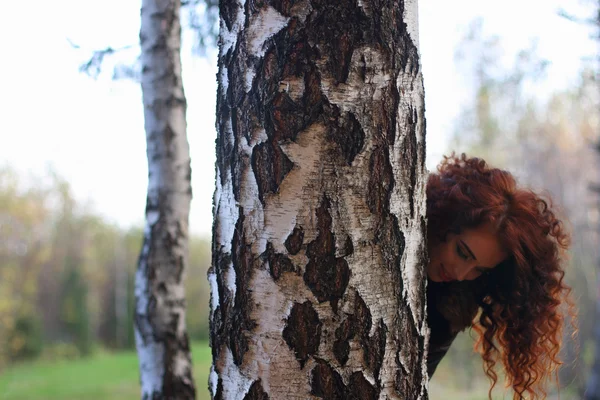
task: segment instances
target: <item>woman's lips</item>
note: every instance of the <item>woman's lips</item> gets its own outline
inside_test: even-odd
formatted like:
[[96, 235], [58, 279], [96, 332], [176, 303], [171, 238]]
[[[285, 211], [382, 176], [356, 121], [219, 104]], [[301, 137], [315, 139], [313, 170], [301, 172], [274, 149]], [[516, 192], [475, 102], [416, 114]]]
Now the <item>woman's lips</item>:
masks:
[[451, 281], [452, 279], [446, 271], [443, 264], [441, 264], [440, 267], [440, 276], [442, 279], [442, 281], [447, 282]]

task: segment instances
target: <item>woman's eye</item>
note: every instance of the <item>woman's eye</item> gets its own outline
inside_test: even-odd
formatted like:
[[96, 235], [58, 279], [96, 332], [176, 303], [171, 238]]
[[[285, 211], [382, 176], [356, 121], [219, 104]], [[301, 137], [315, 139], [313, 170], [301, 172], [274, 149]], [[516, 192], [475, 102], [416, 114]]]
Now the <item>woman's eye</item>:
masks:
[[462, 258], [466, 260], [468, 259], [468, 256], [462, 249], [458, 244], [456, 247], [458, 255]]

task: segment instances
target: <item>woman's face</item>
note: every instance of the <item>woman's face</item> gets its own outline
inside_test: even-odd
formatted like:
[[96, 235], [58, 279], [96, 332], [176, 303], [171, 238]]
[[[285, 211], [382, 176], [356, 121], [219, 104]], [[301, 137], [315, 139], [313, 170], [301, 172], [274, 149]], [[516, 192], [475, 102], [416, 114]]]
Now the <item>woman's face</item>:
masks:
[[435, 282], [443, 282], [472, 280], [489, 271], [508, 257], [500, 243], [498, 238], [491, 225], [482, 225], [476, 228], [464, 229], [458, 234], [449, 233], [445, 242], [430, 243], [429, 254], [430, 259], [427, 269], [428, 277]]

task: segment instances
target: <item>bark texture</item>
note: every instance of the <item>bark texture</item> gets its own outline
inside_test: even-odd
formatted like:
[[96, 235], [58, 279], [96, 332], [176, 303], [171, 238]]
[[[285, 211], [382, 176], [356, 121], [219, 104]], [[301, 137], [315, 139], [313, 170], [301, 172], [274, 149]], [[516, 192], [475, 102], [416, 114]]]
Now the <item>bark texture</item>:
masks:
[[213, 358], [209, 384], [213, 399], [426, 399], [426, 340], [424, 260], [425, 242], [424, 96], [418, 51], [416, 1], [346, 0], [331, 1], [319, 0], [222, 0], [218, 72], [216, 189], [214, 199], [213, 258], [208, 278], [211, 284], [211, 343]]
[[142, 83], [149, 175], [144, 241], [139, 260], [135, 286], [136, 307], [135, 314], [135, 334], [140, 366], [142, 399], [195, 399], [189, 343], [185, 323], [185, 301], [183, 279], [188, 260], [188, 222], [191, 197], [191, 172], [189, 150], [186, 134], [186, 103], [181, 76], [180, 47], [181, 28], [179, 18], [180, 0], [143, 0], [141, 12]]

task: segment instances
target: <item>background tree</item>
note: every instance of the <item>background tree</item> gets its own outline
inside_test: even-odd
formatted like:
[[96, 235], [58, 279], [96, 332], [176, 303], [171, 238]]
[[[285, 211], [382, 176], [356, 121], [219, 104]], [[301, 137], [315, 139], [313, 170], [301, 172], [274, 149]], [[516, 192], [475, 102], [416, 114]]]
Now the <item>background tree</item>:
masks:
[[186, 134], [186, 103], [181, 76], [180, 45], [181, 32], [179, 0], [143, 0], [141, 14], [142, 21], [140, 33], [142, 74], [141, 78], [146, 132], [149, 179], [146, 209], [146, 228], [136, 276], [135, 332], [141, 375], [142, 399], [161, 398], [188, 399], [195, 398], [195, 386], [193, 381], [189, 341], [186, 330], [184, 276], [188, 261], [188, 222], [191, 197], [191, 172], [189, 150]]
[[49, 259], [48, 230], [49, 210], [46, 203], [47, 189], [42, 187], [26, 189], [20, 187], [18, 176], [11, 169], [3, 168], [0, 173], [0, 370], [10, 361], [38, 356], [42, 350], [41, 323], [36, 305], [38, 293], [38, 281], [41, 268]]
[[213, 257], [209, 278], [211, 285], [211, 345], [214, 357], [209, 386], [214, 399], [310, 398], [309, 397], [364, 399], [391, 398], [427, 398], [424, 355], [426, 336], [423, 266], [425, 262], [424, 127], [423, 88], [418, 51], [416, 2], [384, 1], [251, 2], [221, 2], [217, 114], [217, 168], [214, 200]]
[[[596, 302], [596, 312], [594, 320], [593, 338], [594, 346], [594, 358], [585, 389], [584, 400], [596, 400], [600, 399], [600, 307], [600, 273], [597, 272], [600, 270], [600, 256], [598, 253], [596, 261], [598, 265], [595, 282], [596, 284], [595, 292]], [[600, 1], [597, 1], [596, 16], [592, 20], [596, 28], [597, 39], [600, 43]], [[595, 71], [596, 93], [600, 96], [600, 79], [598, 79], [600, 72], [600, 51], [597, 56], [597, 62]], [[596, 168], [598, 168], [600, 161], [600, 139], [596, 144], [595, 148], [597, 152]], [[592, 185], [591, 190], [600, 196], [600, 186], [597, 179]], [[597, 212], [600, 211], [600, 201], [597, 203], [598, 207]], [[595, 229], [600, 230], [598, 226]]]

